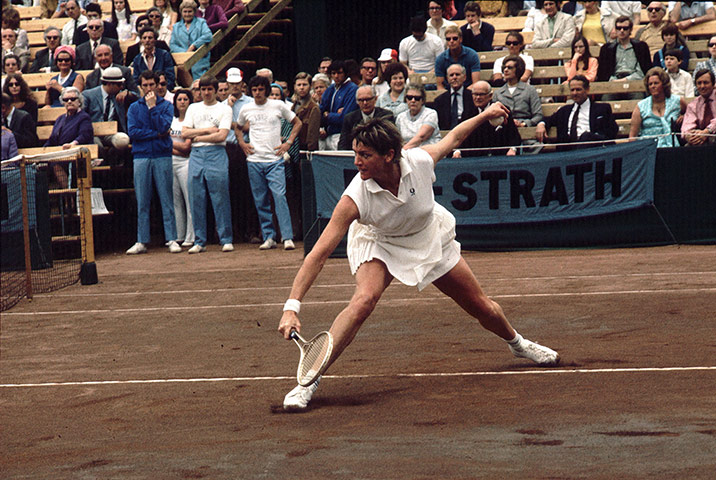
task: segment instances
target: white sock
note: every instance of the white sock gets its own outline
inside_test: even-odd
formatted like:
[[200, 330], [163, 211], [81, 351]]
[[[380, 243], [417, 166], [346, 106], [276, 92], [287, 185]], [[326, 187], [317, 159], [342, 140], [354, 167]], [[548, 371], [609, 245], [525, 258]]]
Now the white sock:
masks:
[[521, 348], [521, 345], [523, 338], [520, 334], [516, 332], [516, 336], [511, 340], [507, 341], [508, 344], [514, 348]]

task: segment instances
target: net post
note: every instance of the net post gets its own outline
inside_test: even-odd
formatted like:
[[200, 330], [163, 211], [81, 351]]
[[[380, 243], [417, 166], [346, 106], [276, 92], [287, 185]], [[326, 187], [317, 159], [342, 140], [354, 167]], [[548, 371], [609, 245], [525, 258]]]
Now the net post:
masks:
[[23, 229], [24, 254], [25, 260], [26, 294], [28, 300], [32, 300], [33, 296], [32, 279], [32, 269], [29, 228], [29, 209], [27, 183], [25, 155], [22, 155], [20, 161], [20, 172], [21, 194], [22, 207]]
[[80, 198], [80, 227], [82, 258], [82, 263], [80, 271], [80, 280], [82, 285], [98, 284], [98, 279], [94, 253], [94, 245], [93, 226], [91, 194], [92, 178], [91, 153], [88, 148], [80, 148], [80, 156], [78, 159], [77, 185]]

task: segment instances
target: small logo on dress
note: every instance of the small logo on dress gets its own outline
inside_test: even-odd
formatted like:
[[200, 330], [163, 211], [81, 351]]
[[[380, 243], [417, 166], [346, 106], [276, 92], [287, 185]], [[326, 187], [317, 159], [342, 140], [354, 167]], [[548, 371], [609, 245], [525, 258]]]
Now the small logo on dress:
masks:
[[414, 196], [415, 194], [415, 190], [414, 188], [410, 188], [409, 193], [410, 191], [411, 196]]

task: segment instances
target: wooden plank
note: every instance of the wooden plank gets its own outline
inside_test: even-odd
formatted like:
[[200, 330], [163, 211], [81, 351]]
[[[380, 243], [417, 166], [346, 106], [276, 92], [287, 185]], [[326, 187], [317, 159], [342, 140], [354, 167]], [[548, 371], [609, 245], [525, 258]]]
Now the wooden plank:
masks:
[[[34, 155], [55, 152], [64, 150], [61, 146], [52, 146], [50, 147], [41, 147], [27, 148], [19, 149], [19, 153], [25, 155]], [[99, 154], [98, 145], [94, 144], [88, 144], [86, 145], [79, 145], [79, 147], [83, 147], [88, 148], [93, 159], [98, 158]]]
[[28, 32], [27, 31], [29, 46], [45, 46], [44, 35], [44, 31], [32, 31]]
[[716, 20], [713, 20], [696, 25], [695, 25], [681, 31], [682, 34], [687, 37], [696, 36], [716, 35]]
[[[610, 104], [614, 115], [621, 115], [628, 114], [630, 115], [636, 106], [639, 100], [621, 100], [605, 102]], [[558, 109], [568, 104], [566, 103], [543, 103], [542, 106], [543, 113], [545, 117], [553, 115]]]
[[55, 26], [61, 30], [64, 26], [70, 19], [69, 17], [60, 17], [56, 18], [43, 18], [27, 20], [21, 20], [21, 28], [28, 32], [44, 32], [45, 28], [51, 26]]
[[42, 108], [38, 109], [38, 125], [41, 125], [54, 122], [62, 115], [66, 113], [66, 107], [57, 107], [55, 108]]
[[[504, 46], [505, 42], [508, 32], [495, 32], [493, 39], [493, 46]], [[534, 32], [521, 32], [524, 38], [525, 44], [531, 44], [534, 36]]]
[[483, 19], [484, 22], [489, 24], [494, 27], [496, 32], [504, 32], [518, 30], [516, 31], [521, 31], [525, 26], [527, 16], [518, 16], [516, 17], [496, 17], [487, 19]]
[[[48, 73], [41, 73], [23, 74], [23, 79], [27, 82], [29, 87], [34, 89], [35, 88], [43, 89], [44, 90], [47, 83], [52, 77], [57, 75], [59, 72], [52, 72]], [[86, 78], [93, 70], [81, 70], [76, 71], [81, 75]]]
[[[631, 119], [617, 119], [616, 121], [619, 128], [618, 137], [628, 136], [629, 132], [630, 125]], [[524, 140], [531, 139], [535, 139], [536, 133], [536, 127], [519, 127], [518, 130], [522, 139]], [[548, 138], [554, 140], [556, 137], [556, 127], [552, 127], [548, 133]]]
[[[629, 82], [592, 82], [590, 85], [590, 94], [621, 93], [644, 92], [644, 85], [642, 80]], [[569, 86], [565, 84], [555, 84], [553, 85], [533, 85], [541, 97], [564, 96], [569, 96]]]
[[21, 20], [24, 19], [29, 19], [39, 17], [41, 16], [43, 9], [39, 6], [14, 6], [18, 11], [20, 15]]
[[[95, 136], [100, 136], [111, 135], [118, 132], [117, 121], [113, 121], [109, 122], [93, 122], [93, 128]], [[50, 136], [52, 131], [53, 125], [49, 125], [47, 126], [37, 126], [37, 132], [38, 138], [43, 141], [46, 141]]]
[[196, 52], [179, 52], [177, 53], [172, 53], [173, 58], [178, 67], [183, 66], [190, 57], [191, 59], [192, 55]]

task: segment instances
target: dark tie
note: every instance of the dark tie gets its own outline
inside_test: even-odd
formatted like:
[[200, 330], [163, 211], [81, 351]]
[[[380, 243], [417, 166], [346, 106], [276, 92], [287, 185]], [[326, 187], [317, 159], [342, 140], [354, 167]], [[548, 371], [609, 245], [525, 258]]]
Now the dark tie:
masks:
[[703, 130], [707, 128], [713, 119], [713, 112], [710, 104], [711, 100], [710, 98], [705, 98], [704, 114], [699, 125], [699, 129]]
[[111, 97], [107, 96], [106, 98], [104, 112], [104, 118], [103, 116], [104, 121], [109, 121], [110, 119], [111, 101]]
[[572, 142], [576, 141], [578, 137], [577, 134], [577, 128], [578, 118], [581, 106], [582, 105], [577, 105], [577, 108], [573, 116], [570, 127], [569, 138]]
[[458, 123], [458, 92], [454, 90], [453, 94], [453, 98], [451, 106], [451, 128], [454, 128]]

